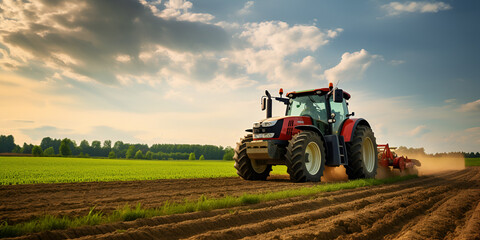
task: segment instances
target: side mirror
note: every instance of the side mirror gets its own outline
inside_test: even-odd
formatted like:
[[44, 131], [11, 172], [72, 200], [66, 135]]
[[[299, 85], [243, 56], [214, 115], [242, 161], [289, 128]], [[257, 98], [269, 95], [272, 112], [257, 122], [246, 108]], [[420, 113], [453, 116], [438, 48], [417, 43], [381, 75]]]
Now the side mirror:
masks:
[[333, 101], [336, 103], [342, 103], [343, 101], [343, 90], [341, 89], [335, 89], [334, 92], [333, 97]]
[[266, 108], [266, 104], [267, 105], [266, 103], [267, 99], [266, 97], [262, 97], [261, 100], [261, 109], [263, 112]]

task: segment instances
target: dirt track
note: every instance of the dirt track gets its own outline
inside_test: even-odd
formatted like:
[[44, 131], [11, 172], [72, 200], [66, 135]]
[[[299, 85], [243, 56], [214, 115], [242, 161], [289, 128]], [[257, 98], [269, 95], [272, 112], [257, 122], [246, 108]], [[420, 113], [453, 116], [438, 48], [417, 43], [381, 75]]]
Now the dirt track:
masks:
[[[464, 170], [449, 172], [388, 185], [325, 193], [312, 197], [303, 197], [280, 200], [237, 208], [142, 219], [134, 221], [35, 234], [21, 238], [42, 239], [78, 238], [83, 239], [176, 239], [184, 238], [197, 239], [328, 239], [336, 238], [341, 239], [480, 239], [480, 168], [469, 168]], [[218, 197], [224, 194], [232, 195], [247, 192], [270, 191], [304, 186], [309, 184], [295, 184], [282, 180], [263, 182], [245, 182], [235, 178], [225, 178], [220, 181], [200, 179], [195, 181], [175, 180], [140, 182], [64, 184], [27, 186], [4, 186], [0, 188], [1, 218], [19, 221], [29, 216], [23, 210], [22, 217], [15, 218], [15, 214], [26, 208], [38, 213], [79, 213], [92, 205], [92, 199], [100, 207], [107, 210], [123, 204], [141, 202], [148, 206], [156, 206], [167, 199], [182, 200], [186, 198], [196, 198], [202, 194]], [[17, 202], [12, 201], [15, 196]]]

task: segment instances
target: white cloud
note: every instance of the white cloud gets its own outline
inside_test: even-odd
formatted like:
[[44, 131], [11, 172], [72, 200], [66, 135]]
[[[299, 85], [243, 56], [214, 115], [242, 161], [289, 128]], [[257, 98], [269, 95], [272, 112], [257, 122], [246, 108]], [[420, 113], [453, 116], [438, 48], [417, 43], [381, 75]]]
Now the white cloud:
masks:
[[251, 11], [250, 9], [253, 7], [254, 3], [254, 1], [247, 1], [242, 9], [241, 8], [238, 12], [239, 15], [245, 15], [250, 13]]
[[409, 131], [405, 134], [412, 137], [415, 136], [420, 136], [428, 132], [430, 132], [430, 130], [425, 126], [427, 125], [421, 125], [416, 127], [410, 131]]
[[382, 8], [386, 10], [390, 16], [398, 15], [404, 13], [412, 13], [416, 12], [421, 13], [435, 13], [444, 10], [448, 10], [452, 8], [449, 4], [442, 2], [427, 2], [423, 1], [417, 2], [409, 1], [404, 3], [396, 2], [392, 2], [388, 4], [383, 5]]
[[397, 66], [402, 64], [406, 62], [403, 60], [391, 60], [389, 63], [390, 65]]
[[167, 19], [174, 19], [182, 21], [199, 22], [209, 23], [210, 21], [214, 19], [213, 15], [206, 13], [193, 13], [189, 11], [193, 6], [192, 2], [184, 0], [169, 0], [164, 4], [165, 8], [160, 12], [153, 4], [145, 3], [151, 6], [155, 15]]
[[[146, 75], [155, 76], [162, 69], [170, 66], [169, 62], [177, 63], [176, 59], [171, 59], [169, 55], [165, 56], [157, 55], [153, 59], [149, 53], [159, 45], [173, 51], [201, 55], [205, 52], [223, 51], [230, 47], [230, 39], [226, 32], [219, 26], [197, 22], [208, 22], [212, 17], [188, 11], [193, 7], [191, 2], [179, 0], [165, 2], [166, 10], [170, 9], [179, 12], [174, 19], [166, 20], [158, 16], [160, 13], [156, 6], [161, 2], [128, 1], [123, 4], [112, 2], [84, 1], [64, 1], [47, 3], [37, 0], [26, 3], [15, 1], [5, 1], [0, 3], [2, 11], [0, 15], [0, 69], [14, 72], [41, 80], [63, 77], [71, 78], [81, 81], [97, 81], [108, 84], [125, 83], [125, 79], [138, 77], [143, 79]], [[77, 17], [89, 15], [87, 18]]]
[[245, 24], [241, 33], [237, 35], [238, 39], [244, 41], [243, 47], [230, 52], [227, 56], [231, 63], [240, 66], [245, 69], [246, 74], [260, 74], [266, 78], [267, 83], [258, 85], [259, 88], [272, 87], [281, 87], [288, 88], [298, 86], [299, 84], [320, 79], [321, 73], [321, 67], [309, 53], [315, 51], [320, 47], [326, 44], [339, 33], [343, 31], [342, 29], [322, 30], [312, 25], [295, 25], [291, 26], [284, 22], [278, 21], [266, 21], [268, 22], [252, 23]]
[[381, 58], [381, 56], [368, 53], [365, 49], [360, 49], [362, 50], [352, 53], [346, 52], [342, 55], [340, 63], [332, 68], [325, 70], [324, 75], [327, 81], [335, 83], [340, 80], [345, 81], [361, 78], [363, 74], [375, 59]]
[[463, 112], [480, 112], [480, 99], [478, 99], [478, 100], [461, 105], [458, 111]]
[[289, 26], [286, 22], [276, 21], [266, 21], [268, 22], [254, 23], [249, 23], [244, 26], [245, 30], [240, 35], [241, 38], [245, 38], [249, 42], [255, 47], [258, 48], [271, 49], [280, 54], [285, 56], [296, 52], [301, 49], [313, 51], [317, 50], [319, 47], [328, 43], [330, 39], [335, 37], [344, 30], [340, 28], [333, 30], [323, 31], [312, 25], [299, 25]]

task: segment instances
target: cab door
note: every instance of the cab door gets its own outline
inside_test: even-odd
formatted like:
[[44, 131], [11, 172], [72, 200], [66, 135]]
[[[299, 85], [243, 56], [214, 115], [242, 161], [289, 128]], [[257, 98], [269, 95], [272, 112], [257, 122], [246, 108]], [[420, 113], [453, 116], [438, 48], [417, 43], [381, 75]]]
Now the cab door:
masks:
[[330, 97], [329, 100], [331, 113], [335, 113], [335, 121], [332, 125], [332, 134], [339, 135], [341, 131], [340, 127], [341, 127], [342, 122], [346, 119], [346, 115], [348, 114], [348, 110], [345, 99], [340, 103], [338, 103], [334, 102], [332, 97]]

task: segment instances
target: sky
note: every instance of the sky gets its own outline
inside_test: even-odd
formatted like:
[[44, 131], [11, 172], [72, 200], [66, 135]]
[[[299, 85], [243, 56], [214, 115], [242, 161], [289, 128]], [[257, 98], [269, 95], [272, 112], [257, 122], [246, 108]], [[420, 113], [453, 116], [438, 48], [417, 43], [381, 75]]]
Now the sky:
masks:
[[[392, 146], [424, 147], [427, 153], [458, 151], [480, 151], [480, 2], [474, 0], [456, 1], [295, 1], [279, 0], [235, 1], [208, 0], [196, 1], [174, 0], [153, 1], [141, 0], [34, 0], [0, 0], [0, 135], [14, 135], [16, 144], [30, 143], [39, 144], [43, 137], [70, 138], [78, 143], [82, 140], [119, 140], [129, 143], [178, 143], [234, 146], [252, 124], [266, 117], [260, 109], [260, 99], [266, 89], [276, 96], [280, 87], [286, 92], [326, 87], [332, 82], [351, 94], [349, 110], [370, 122], [378, 143], [388, 143]], [[273, 105], [275, 116], [284, 115], [285, 107], [280, 102]]]

